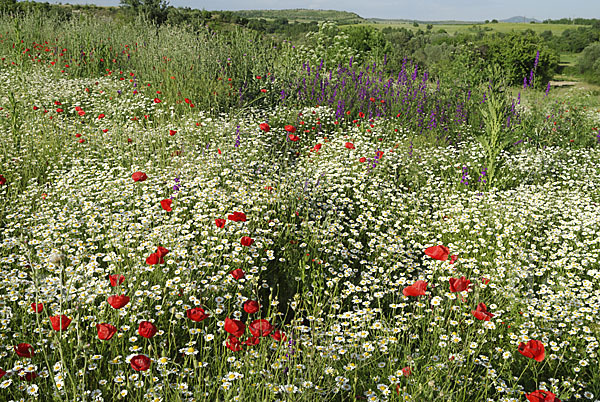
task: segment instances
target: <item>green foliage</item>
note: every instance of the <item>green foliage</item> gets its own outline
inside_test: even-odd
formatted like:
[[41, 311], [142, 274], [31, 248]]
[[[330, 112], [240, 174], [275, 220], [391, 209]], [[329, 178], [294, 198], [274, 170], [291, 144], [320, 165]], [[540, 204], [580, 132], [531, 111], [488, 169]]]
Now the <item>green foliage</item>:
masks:
[[369, 55], [373, 57], [365, 57], [379, 60], [383, 58], [383, 55], [390, 53], [392, 49], [391, 44], [386, 40], [384, 35], [381, 31], [369, 26], [351, 26], [343, 29], [343, 31], [348, 35], [348, 45], [358, 52], [362, 55]]
[[531, 31], [515, 32], [503, 35], [499, 34], [490, 35], [485, 37], [482, 42], [482, 56], [488, 63], [501, 65], [505, 73], [507, 82], [511, 85], [519, 85], [523, 82], [524, 77], [529, 77], [530, 73], [534, 68], [534, 62], [537, 51], [540, 51], [539, 62], [535, 71], [536, 79], [535, 83], [537, 87], [543, 87], [552, 77], [557, 68], [559, 59], [557, 54], [542, 43], [541, 39]]
[[350, 45], [350, 37], [345, 33], [333, 22], [323, 22], [319, 24], [319, 30], [316, 32], [310, 32], [306, 35], [308, 44], [299, 48], [302, 52], [300, 60], [309, 62], [312, 66], [319, 65], [323, 60], [325, 69], [334, 68], [339, 65], [349, 65], [351, 59], [357, 62], [363, 57], [358, 50], [354, 48]]
[[164, 0], [121, 0], [121, 5], [132, 10], [135, 14], [140, 15], [152, 22], [159, 25], [163, 23], [167, 20], [169, 14], [168, 11], [168, 1]]
[[600, 83], [600, 42], [596, 42], [587, 46], [583, 51], [577, 63], [577, 68], [579, 72], [585, 76], [588, 81], [596, 83]]
[[484, 150], [486, 157], [485, 161], [487, 181], [488, 186], [492, 186], [496, 184], [496, 173], [498, 166], [500, 153], [506, 149], [515, 140], [506, 124], [507, 118], [511, 117], [510, 100], [506, 92], [506, 85], [503, 74], [498, 65], [494, 64], [486, 69], [489, 80], [487, 91], [484, 92], [484, 97], [478, 110], [479, 114], [479, 119], [475, 119], [482, 123], [484, 128], [483, 132], [475, 132], [475, 137]]

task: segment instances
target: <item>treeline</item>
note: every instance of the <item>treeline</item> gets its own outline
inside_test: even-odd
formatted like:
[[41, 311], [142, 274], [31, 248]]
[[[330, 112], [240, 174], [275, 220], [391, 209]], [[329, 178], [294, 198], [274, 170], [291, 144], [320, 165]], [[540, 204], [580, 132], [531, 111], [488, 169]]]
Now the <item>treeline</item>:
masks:
[[563, 18], [561, 19], [548, 19], [543, 21], [544, 24], [563, 24], [586, 25], [590, 25], [600, 27], [600, 19], [596, 19], [594, 18], [590, 19], [582, 18]]

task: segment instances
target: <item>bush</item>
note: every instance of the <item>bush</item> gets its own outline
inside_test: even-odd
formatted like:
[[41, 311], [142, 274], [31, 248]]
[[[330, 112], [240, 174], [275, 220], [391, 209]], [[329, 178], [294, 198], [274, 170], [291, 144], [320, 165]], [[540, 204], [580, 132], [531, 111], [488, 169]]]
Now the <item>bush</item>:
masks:
[[587, 46], [583, 51], [581, 56], [578, 61], [577, 66], [578, 71], [584, 75], [588, 81], [596, 83], [600, 83], [600, 42], [596, 42]]
[[[558, 65], [559, 58], [557, 54], [543, 44], [541, 39], [531, 30], [522, 32], [513, 32], [504, 35], [502, 34], [492, 35], [485, 37], [482, 48], [483, 58], [491, 64], [498, 64], [503, 67], [508, 83], [512, 85], [518, 85], [522, 83], [524, 78], [530, 76], [531, 71], [535, 69], [535, 73], [536, 81], [534, 85], [539, 88], [543, 87], [552, 77]], [[536, 54], [539, 50], [539, 60], [537, 66], [535, 64]]]

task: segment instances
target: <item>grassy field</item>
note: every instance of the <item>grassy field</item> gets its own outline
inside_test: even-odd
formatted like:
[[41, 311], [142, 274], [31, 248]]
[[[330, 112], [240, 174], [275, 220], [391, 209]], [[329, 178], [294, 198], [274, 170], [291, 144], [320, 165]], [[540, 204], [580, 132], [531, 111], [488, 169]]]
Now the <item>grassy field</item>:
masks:
[[140, 21], [126, 27], [88, 19], [64, 23], [33, 16], [0, 16], [0, 247], [0, 401], [8, 401], [390, 401], [598, 401], [600, 397], [600, 265], [600, 108], [589, 91], [510, 89], [494, 78], [466, 92], [451, 82], [429, 83], [427, 75], [408, 62], [390, 78], [374, 66], [338, 62], [339, 53], [274, 44], [245, 32], [201, 32], [166, 26], [157, 29]]
[[[555, 35], [559, 35], [567, 29], [577, 29], [580, 25], [554, 24], [546, 24], [538, 23], [534, 24], [528, 23], [508, 23], [470, 24], [455, 23], [451, 24], [439, 24], [432, 21], [433, 29], [434, 32], [443, 30], [452, 35], [458, 32], [475, 32], [479, 31], [490, 32], [500, 32], [505, 33], [513, 31], [517, 31], [532, 30], [538, 34], [548, 30]], [[362, 24], [383, 29], [387, 27], [394, 28], [403, 28], [415, 31], [419, 29], [426, 30], [427, 22], [419, 23], [419, 27], [414, 27], [413, 22], [403, 21], [392, 21], [372, 22], [368, 21], [360, 24]]]

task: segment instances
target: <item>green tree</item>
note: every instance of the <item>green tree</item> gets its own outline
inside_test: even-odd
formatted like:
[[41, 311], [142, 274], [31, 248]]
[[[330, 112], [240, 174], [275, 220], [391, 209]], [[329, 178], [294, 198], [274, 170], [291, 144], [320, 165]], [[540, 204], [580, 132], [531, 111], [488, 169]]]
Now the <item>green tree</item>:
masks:
[[578, 61], [577, 66], [580, 73], [584, 74], [588, 81], [596, 83], [600, 83], [600, 42], [596, 42], [587, 46], [583, 51], [581, 56]]
[[143, 15], [147, 19], [152, 22], [159, 25], [165, 22], [168, 17], [168, 10], [169, 6], [167, 0], [121, 0], [121, 5], [126, 8], [129, 9], [138, 15]]
[[[529, 78], [531, 70], [535, 69], [535, 82], [538, 87], [545, 85], [552, 77], [558, 65], [558, 55], [543, 44], [543, 40], [532, 31], [528, 30], [523, 32], [512, 32], [508, 34], [502, 34], [488, 35], [483, 38], [481, 48], [483, 58], [490, 64], [499, 64], [503, 69], [508, 83], [512, 85], [517, 85], [522, 84], [525, 77]], [[537, 51], [540, 52], [539, 58], [537, 66], [534, 65]]]

